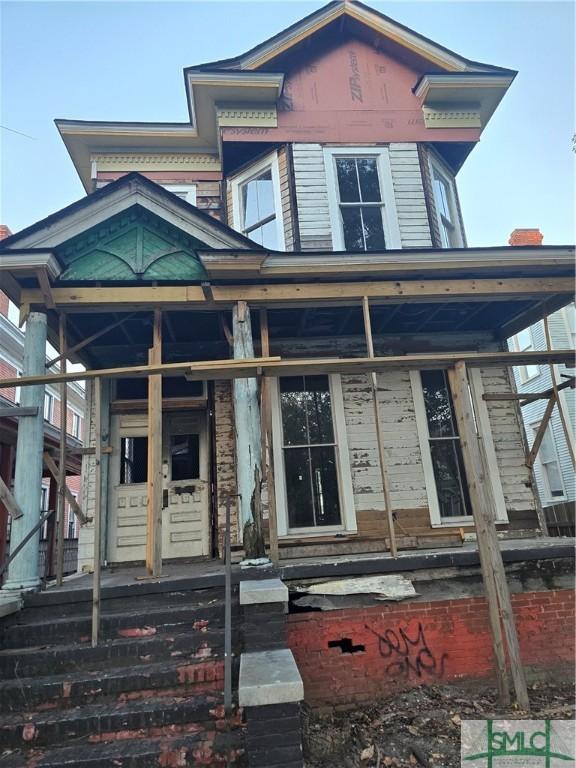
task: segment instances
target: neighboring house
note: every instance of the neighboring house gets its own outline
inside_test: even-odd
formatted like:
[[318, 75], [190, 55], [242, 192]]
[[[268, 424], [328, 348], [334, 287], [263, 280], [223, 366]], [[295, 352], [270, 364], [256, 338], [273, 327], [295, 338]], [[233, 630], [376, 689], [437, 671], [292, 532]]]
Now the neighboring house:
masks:
[[[540, 499], [550, 526], [561, 533], [574, 532], [574, 503], [576, 499], [576, 478], [568, 442], [558, 409], [555, 407], [537, 457], [534, 468]], [[567, 380], [563, 374], [574, 376], [576, 371], [563, 365], [548, 365], [535, 364], [513, 368], [517, 391], [524, 393], [535, 393], [549, 390], [553, 382], [553, 374], [558, 385]], [[548, 317], [551, 346], [555, 349], [574, 349], [576, 344], [576, 308], [573, 302]], [[509, 339], [509, 347], [511, 351], [543, 350], [547, 348], [544, 324], [543, 320], [524, 329]], [[522, 415], [528, 443], [531, 448], [547, 404], [547, 400], [537, 400], [522, 407]], [[576, 404], [573, 389], [565, 389], [559, 393], [566, 420], [570, 443], [575, 446], [574, 433], [576, 422]], [[516, 230], [509, 241], [513, 245], [533, 245], [534, 230]], [[539, 236], [537, 244], [541, 243], [542, 237], [536, 229]]]
[[[455, 177], [517, 73], [465, 59], [358, 2], [334, 2], [237, 58], [186, 68], [185, 80], [190, 119], [185, 124], [56, 121], [88, 195], [5, 241], [2, 256], [13, 294], [34, 311], [30, 342], [55, 324], [55, 310], [73, 314], [75, 338], [91, 340], [77, 355], [90, 370], [146, 364], [151, 360], [183, 365], [178, 376], [163, 378], [162, 403], [156, 380], [101, 375], [101, 434], [110, 451], [101, 460], [102, 559], [111, 564], [147, 560], [154, 531], [161, 530], [163, 559], [216, 555], [221, 551], [227, 498], [231, 504], [233, 545], [241, 547], [261, 499], [274, 497], [281, 556], [383, 551], [390, 542], [389, 516], [394, 515], [400, 546], [414, 546], [421, 538], [449, 544], [474, 531], [469, 485], [484, 483], [502, 536], [537, 535], [542, 527], [525, 455], [518, 407], [505, 400], [483, 398], [512, 394], [506, 339], [529, 325], [543, 301], [554, 311], [572, 300], [572, 246], [559, 246], [467, 248]], [[229, 360], [261, 355], [274, 359], [260, 368], [270, 376], [273, 485], [260, 439], [257, 383], [250, 377], [233, 382]], [[457, 425], [455, 399], [469, 396], [487, 481], [477, 478]], [[373, 332], [377, 366], [377, 420], [372, 399], [371, 363], [354, 359], [368, 356], [362, 309], [365, 296]], [[90, 515], [96, 503], [95, 457], [85, 456], [81, 506]], [[93, 563], [93, 527], [81, 528], [79, 568]], [[454, 362], [466, 356], [470, 363], [467, 390], [454, 377]], [[89, 386], [88, 446], [95, 442], [93, 385]], [[379, 433], [382, 437], [385, 478], [380, 467]], [[206, 361], [199, 369], [190, 370], [190, 361]]]
[[[19, 308], [0, 290], [0, 376], [8, 378], [22, 376], [25, 327], [19, 328]], [[77, 382], [68, 386], [68, 402], [67, 423], [68, 439], [71, 446], [79, 447], [83, 440], [86, 401], [84, 389]], [[12, 485], [17, 433], [17, 417], [3, 415], [0, 419], [0, 472], [8, 487]], [[60, 390], [56, 387], [50, 387], [46, 389], [43, 412], [45, 424], [45, 445], [47, 449], [57, 449], [60, 439]], [[66, 553], [66, 570], [75, 570], [78, 532], [78, 521], [66, 503], [65, 518], [65, 538], [75, 546], [68, 545]], [[55, 483], [47, 473], [43, 478], [39, 498], [40, 508], [45, 511], [55, 504], [56, 494]], [[0, 503], [0, 565], [4, 560], [9, 540], [10, 521], [4, 507]], [[21, 387], [0, 390], [0, 407], [7, 408], [20, 405]], [[68, 487], [77, 498], [80, 492], [79, 458], [71, 459], [70, 472], [77, 472], [68, 476]], [[46, 522], [43, 529], [41, 547], [43, 560], [48, 543], [49, 526]], [[0, 228], [0, 238], [4, 239], [13, 233], [3, 224]], [[48, 347], [47, 359], [58, 354], [52, 347]]]

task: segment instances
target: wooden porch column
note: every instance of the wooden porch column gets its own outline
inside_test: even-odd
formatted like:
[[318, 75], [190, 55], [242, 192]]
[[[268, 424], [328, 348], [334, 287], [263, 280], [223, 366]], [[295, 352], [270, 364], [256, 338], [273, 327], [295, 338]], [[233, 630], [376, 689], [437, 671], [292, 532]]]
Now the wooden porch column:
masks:
[[[262, 513], [260, 499], [260, 491], [262, 476], [261, 462], [262, 458], [261, 443], [261, 430], [257, 382], [255, 378], [236, 378], [233, 385], [237, 476], [241, 529], [246, 558], [265, 557], [265, 550], [262, 527]], [[233, 307], [233, 341], [234, 359], [254, 358], [254, 349], [249, 308], [245, 301], [240, 301]]]
[[480, 443], [476, 430], [466, 366], [464, 362], [458, 362], [448, 373], [453, 400], [476, 531], [481, 568], [487, 597], [500, 696], [505, 701], [508, 697], [508, 687], [506, 679], [506, 659], [501, 627], [504, 628], [516, 698], [519, 705], [525, 710], [529, 710], [529, 702], [524, 671], [521, 660], [517, 633], [512, 608], [511, 600], [495, 525], [495, 505], [489, 487], [489, 479], [485, 470]]
[[[263, 376], [260, 381], [261, 393], [261, 436], [263, 472], [267, 487], [269, 532], [269, 551], [272, 562], [278, 565], [279, 559], [278, 537], [274, 475], [272, 448], [271, 407], [270, 387], [273, 382], [267, 377]], [[267, 309], [260, 309], [261, 357], [270, 357], [269, 330]]]
[[[11, 552], [15, 549], [39, 522], [43, 467], [44, 409], [45, 383], [22, 387], [21, 406], [38, 409], [35, 416], [19, 417], [14, 486], [14, 496], [23, 513], [21, 517], [12, 520], [11, 535]], [[32, 312], [28, 315], [24, 344], [23, 376], [45, 376], [47, 325], [46, 314], [39, 312]], [[40, 531], [39, 528], [11, 563], [3, 590], [19, 590], [36, 588], [40, 583], [39, 570], [39, 549]]]
[[[162, 375], [157, 374], [148, 376], [148, 437], [147, 492], [147, 539], [146, 564], [148, 572], [155, 577], [161, 575], [162, 565]], [[162, 355], [162, 315], [161, 310], [154, 310], [153, 343], [149, 353], [149, 364], [160, 364]]]
[[[60, 384], [61, 399], [60, 404], [60, 434], [58, 478], [57, 537], [57, 549], [56, 582], [59, 587], [63, 582], [66, 497], [66, 456], [67, 434], [67, 382]], [[61, 372], [65, 375], [67, 367], [66, 316], [61, 314], [59, 320], [59, 351], [61, 355], [60, 366]]]

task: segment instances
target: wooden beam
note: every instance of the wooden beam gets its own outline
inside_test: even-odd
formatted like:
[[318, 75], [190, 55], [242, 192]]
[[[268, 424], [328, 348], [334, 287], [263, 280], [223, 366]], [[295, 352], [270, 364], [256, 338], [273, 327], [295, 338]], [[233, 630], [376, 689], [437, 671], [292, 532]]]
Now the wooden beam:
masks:
[[38, 384], [50, 384], [83, 380], [91, 380], [99, 376], [112, 378], [141, 377], [157, 374], [165, 376], [185, 376], [192, 380], [202, 380], [248, 378], [256, 375], [260, 368], [265, 376], [311, 375], [318, 373], [357, 373], [391, 369], [422, 369], [447, 368], [462, 360], [471, 366], [496, 367], [553, 362], [570, 364], [576, 353], [572, 350], [556, 350], [549, 352], [485, 352], [429, 353], [369, 358], [309, 358], [283, 360], [279, 357], [263, 358], [251, 358], [154, 364], [82, 371], [73, 373], [0, 379], [0, 389]]
[[[134, 317], [136, 313], [130, 313], [117, 320], [105, 326], [95, 333], [67, 349], [66, 354], [69, 357], [97, 339], [126, 322], [130, 318]], [[46, 364], [46, 368], [49, 369], [64, 358], [63, 352], [56, 357], [50, 360]]]
[[[163, 481], [162, 468], [162, 375], [156, 374], [150, 376], [148, 382], [149, 391], [148, 398], [148, 464], [147, 487], [147, 537], [146, 564], [149, 574], [156, 577], [161, 575], [162, 567], [162, 494]], [[149, 353], [149, 361], [151, 365], [160, 365], [162, 353], [162, 310], [156, 309], [154, 314], [152, 346]]]
[[[397, 558], [397, 550], [390, 490], [390, 485], [387, 470], [384, 444], [378, 399], [377, 375], [375, 371], [370, 372], [372, 395], [375, 427], [377, 439], [380, 469], [390, 542], [390, 551], [393, 557]], [[368, 355], [371, 360], [375, 358], [371, 325], [369, 300], [366, 295], [362, 301], [364, 324]]]
[[5, 417], [16, 418], [32, 416], [36, 416], [38, 413], [38, 408], [36, 407], [7, 406], [5, 407], [0, 407], [0, 418]]
[[0, 500], [12, 518], [14, 520], [23, 516], [23, 512], [18, 504], [11, 491], [6, 484], [3, 478], [0, 475]]
[[[85, 525], [89, 520], [82, 511], [76, 499], [66, 485], [64, 485], [66, 498], [76, 516], [77, 516], [81, 525]], [[59, 474], [59, 470], [50, 453], [44, 451], [43, 460], [45, 465], [55, 480], [58, 481]]]
[[476, 531], [482, 572], [487, 595], [495, 658], [498, 670], [499, 690], [503, 694], [505, 683], [505, 660], [500, 621], [504, 630], [517, 702], [524, 711], [530, 709], [524, 671], [521, 660], [518, 639], [509, 591], [495, 525], [495, 504], [492, 495], [485, 462], [477, 433], [466, 367], [460, 360], [448, 373], [457, 422]]
[[[273, 457], [271, 403], [271, 396], [270, 389], [272, 382], [266, 377], [261, 377], [261, 422], [262, 460], [267, 489], [268, 499], [269, 543], [270, 558], [274, 564], [278, 565], [279, 559], [278, 532], [277, 520]], [[260, 313], [261, 354], [265, 357], [270, 356], [269, 330], [267, 310], [261, 308]]]
[[221, 329], [228, 344], [231, 349], [233, 348], [233, 336], [231, 331], [222, 312], [220, 312], [218, 316]]
[[[556, 376], [556, 371], [553, 362], [549, 362], [549, 367], [552, 384], [552, 388], [554, 392], [556, 403], [562, 426], [568, 451], [573, 465], [573, 469], [576, 469], [576, 459], [571, 431], [568, 420], [564, 411], [563, 405], [559, 393], [559, 389]], [[547, 350], [549, 353], [552, 349], [552, 345], [547, 314], [543, 318]], [[574, 365], [574, 358], [572, 358], [570, 365]]]
[[50, 309], [55, 309], [55, 304], [52, 289], [48, 275], [44, 268], [37, 268], [36, 274], [41, 293], [44, 299], [45, 306]]
[[532, 468], [550, 420], [556, 401], [556, 395], [553, 391], [551, 395], [543, 415], [531, 449], [526, 460], [526, 466]]
[[101, 480], [102, 446], [101, 421], [102, 417], [101, 400], [101, 378], [95, 378], [93, 392], [94, 400], [94, 416], [95, 466], [94, 478], [95, 488], [94, 513], [94, 548], [93, 552], [94, 564], [92, 592], [92, 623], [91, 642], [93, 647], [98, 646], [100, 623], [101, 595], [101, 564], [102, 560], [101, 545], [102, 513], [102, 495]]
[[[238, 302], [287, 305], [300, 305], [307, 301], [312, 307], [319, 302], [355, 304], [365, 295], [383, 302], [414, 299], [422, 301], [433, 299], [445, 301], [447, 297], [464, 299], [484, 297], [492, 301], [533, 296], [541, 297], [559, 294], [572, 296], [574, 292], [572, 277], [532, 277], [528, 278], [504, 278], [412, 280], [390, 280], [314, 283], [265, 283], [249, 285], [211, 285], [214, 302], [231, 308]], [[106, 307], [109, 311], [113, 305], [135, 309], [182, 305], [188, 309], [208, 305], [202, 286], [181, 286], [156, 286], [52, 288], [51, 295], [56, 305], [64, 309]], [[46, 302], [41, 290], [23, 290], [22, 303], [41, 305]]]
[[[542, 392], [538, 393], [487, 393], [483, 395], [483, 399], [487, 401], [520, 401], [520, 405], [522, 406], [540, 399], [547, 399], [554, 394], [554, 388], [552, 387]], [[570, 376], [569, 380], [561, 383], [557, 387], [558, 391], [568, 388], [575, 388], [576, 384], [576, 378]]]
[[[66, 503], [66, 459], [67, 437], [67, 383], [63, 381], [60, 385], [60, 433], [58, 475], [58, 500], [57, 533], [56, 574], [56, 584], [61, 587], [63, 580], [64, 556], [65, 519]], [[62, 312], [59, 316], [59, 350], [61, 357], [60, 368], [62, 373], [66, 375], [67, 361], [66, 317]]]

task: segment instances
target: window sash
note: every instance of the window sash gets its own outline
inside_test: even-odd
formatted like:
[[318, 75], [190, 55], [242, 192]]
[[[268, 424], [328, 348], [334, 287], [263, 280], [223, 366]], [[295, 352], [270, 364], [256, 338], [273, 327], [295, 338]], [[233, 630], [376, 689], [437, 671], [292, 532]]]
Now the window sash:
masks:
[[[285, 246], [281, 196], [277, 152], [268, 155], [230, 180], [233, 201], [232, 210], [233, 225], [236, 231], [273, 250], [284, 250]], [[243, 197], [243, 191], [248, 184], [269, 172], [271, 177], [273, 200], [273, 210], [257, 221], [252, 221], [249, 225], [245, 225], [245, 213]], [[274, 224], [274, 243], [265, 242], [266, 233], [262, 230], [269, 224]], [[261, 238], [257, 236], [262, 231]]]
[[457, 248], [463, 246], [463, 235], [458, 215], [455, 181], [444, 173], [437, 160], [430, 157], [429, 161], [432, 183], [432, 192], [442, 247], [447, 248]]

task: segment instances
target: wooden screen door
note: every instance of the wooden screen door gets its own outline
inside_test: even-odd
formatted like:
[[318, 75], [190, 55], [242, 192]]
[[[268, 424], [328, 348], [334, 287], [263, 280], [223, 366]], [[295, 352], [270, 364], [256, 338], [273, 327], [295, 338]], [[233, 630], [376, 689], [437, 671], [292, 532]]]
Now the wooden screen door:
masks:
[[[209, 555], [209, 474], [206, 414], [201, 412], [163, 414], [163, 485], [162, 556], [164, 560]], [[110, 469], [110, 509], [108, 558], [111, 563], [145, 561], [147, 482], [147, 420], [145, 414], [114, 416], [112, 428], [112, 438], [115, 449]]]

